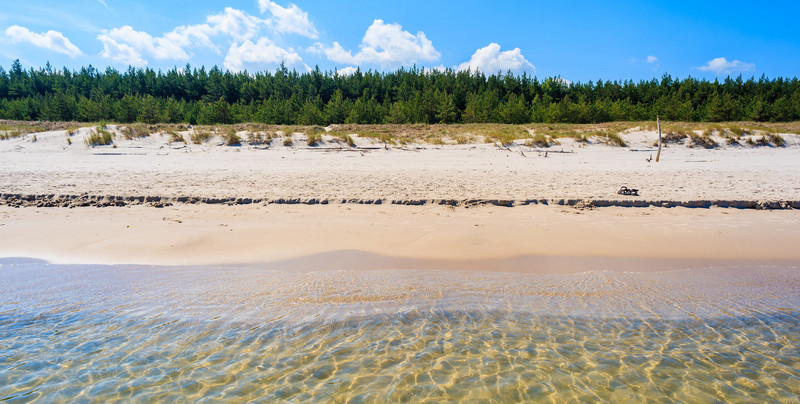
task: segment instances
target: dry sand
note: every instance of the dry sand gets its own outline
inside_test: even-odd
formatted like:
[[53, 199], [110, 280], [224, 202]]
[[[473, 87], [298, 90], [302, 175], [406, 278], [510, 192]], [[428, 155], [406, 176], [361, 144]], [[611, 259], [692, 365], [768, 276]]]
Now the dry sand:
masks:
[[[72, 145], [67, 145], [65, 131], [38, 134], [36, 143], [31, 141], [33, 135], [0, 142], [0, 193], [126, 195], [217, 197], [353, 199], [545, 199], [553, 198], [617, 199], [616, 191], [623, 185], [640, 189], [642, 198], [676, 200], [800, 200], [800, 142], [797, 135], [784, 135], [788, 147], [727, 147], [709, 150], [676, 145], [665, 148], [659, 163], [645, 161], [656, 154], [652, 146], [658, 134], [652, 132], [637, 132], [624, 135], [631, 147], [623, 148], [596, 144], [585, 146], [564, 139], [563, 144], [540, 152], [525, 146], [513, 146], [509, 152], [491, 144], [439, 146], [415, 145], [385, 149], [367, 139], [359, 139], [360, 151], [325, 151], [331, 144], [309, 149], [299, 138], [295, 147], [286, 147], [276, 140], [273, 147], [265, 149], [248, 146], [226, 147], [217, 139], [202, 145], [169, 143], [166, 136], [153, 136], [139, 140], [116, 140], [116, 148], [109, 146], [86, 148], [80, 134], [73, 137]], [[379, 146], [377, 150], [362, 150], [368, 146]]]
[[[472, 207], [333, 204], [327, 205], [258, 205], [179, 204], [161, 209], [145, 206], [93, 208], [13, 208], [0, 205], [0, 257], [21, 256], [76, 263], [197, 264], [262, 264], [268, 267], [318, 269], [352, 269], [356, 267], [424, 267], [557, 272], [594, 269], [653, 270], [736, 262], [800, 263], [800, 217], [795, 210], [766, 211], [714, 208], [605, 208], [581, 210], [562, 206]], [[0, 142], [0, 194], [138, 195], [211, 197], [350, 199], [518, 199], [574, 198], [590, 200], [621, 199], [615, 192], [622, 184], [641, 189], [641, 200], [800, 200], [800, 144], [796, 135], [784, 135], [788, 147], [725, 147], [709, 150], [672, 145], [664, 150], [661, 163], [647, 162], [656, 133], [638, 132], [625, 135], [630, 147], [618, 148], [596, 144], [585, 146], [568, 141], [545, 152], [519, 145], [505, 151], [488, 144], [443, 146], [413, 145], [383, 149], [365, 139], [358, 140], [361, 151], [332, 151], [333, 143], [318, 148], [229, 146], [219, 144], [187, 145], [167, 142], [166, 136], [116, 141], [117, 147], [86, 148], [80, 134], [67, 146], [65, 132], [48, 132]]]

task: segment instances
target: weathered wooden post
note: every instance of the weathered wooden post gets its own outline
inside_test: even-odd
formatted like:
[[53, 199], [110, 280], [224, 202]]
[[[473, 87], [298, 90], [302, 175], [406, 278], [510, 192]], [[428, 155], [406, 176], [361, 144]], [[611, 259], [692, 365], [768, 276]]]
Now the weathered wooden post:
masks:
[[659, 162], [662, 145], [662, 136], [659, 116], [657, 114], [657, 123], [659, 139], [658, 140], [658, 149], [656, 157], [656, 162]]

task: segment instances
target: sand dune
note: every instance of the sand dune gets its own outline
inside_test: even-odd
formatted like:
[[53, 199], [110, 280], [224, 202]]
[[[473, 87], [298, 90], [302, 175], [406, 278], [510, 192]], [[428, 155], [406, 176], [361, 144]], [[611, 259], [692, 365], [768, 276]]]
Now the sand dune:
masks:
[[641, 197], [634, 199], [684, 201], [699, 200], [800, 200], [800, 141], [796, 135], [785, 135], [786, 147], [723, 146], [717, 149], [692, 148], [674, 144], [664, 149], [660, 163], [645, 161], [655, 154], [652, 145], [657, 137], [656, 132], [635, 132], [623, 135], [631, 147], [613, 147], [601, 144], [582, 144], [563, 139], [561, 145], [539, 150], [518, 144], [505, 150], [491, 144], [437, 146], [424, 144], [384, 147], [370, 139], [358, 139], [360, 151], [333, 142], [312, 148], [299, 141], [292, 148], [275, 141], [269, 149], [262, 146], [225, 146], [217, 139], [199, 145], [168, 142], [168, 136], [157, 135], [135, 140], [116, 139], [114, 145], [90, 148], [83, 143], [84, 130], [67, 145], [65, 131], [40, 133], [32, 143], [32, 135], [0, 142], [0, 193], [137, 196], [280, 199], [357, 199], [361, 200], [482, 199], [513, 200], [544, 199], [584, 199], [613, 200], [620, 199], [616, 192], [622, 184], [639, 189]]

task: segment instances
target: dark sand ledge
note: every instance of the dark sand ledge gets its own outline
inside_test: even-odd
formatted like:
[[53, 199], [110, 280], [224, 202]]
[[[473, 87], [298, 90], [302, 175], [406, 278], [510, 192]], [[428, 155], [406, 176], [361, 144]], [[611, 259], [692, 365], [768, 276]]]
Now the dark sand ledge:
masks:
[[380, 198], [370, 199], [348, 198], [292, 198], [212, 197], [186, 196], [137, 196], [78, 194], [34, 194], [4, 193], [0, 196], [0, 205], [15, 207], [120, 207], [134, 205], [144, 205], [154, 207], [172, 206], [177, 204], [246, 205], [250, 204], [307, 205], [346, 204], [373, 205], [407, 205], [412, 206], [435, 205], [458, 207], [493, 206], [509, 207], [535, 205], [549, 205], [585, 208], [618, 207], [666, 207], [705, 208], [718, 207], [725, 208], [771, 210], [790, 209], [800, 209], [800, 200], [658, 200], [630, 198], [613, 200], [607, 199], [560, 199], [550, 198], [513, 200], [509, 199], [396, 199]]
[[582, 209], [560, 205], [531, 204], [510, 209], [492, 205], [478, 205], [470, 208], [434, 205], [408, 206], [392, 204], [368, 205], [345, 203], [316, 204], [181, 204], [156, 209], [149, 206], [50, 208], [0, 206], [0, 257], [32, 257], [56, 263], [176, 265], [243, 265], [283, 270], [440, 269], [527, 271], [543, 273], [567, 273], [600, 270], [645, 271], [721, 266], [800, 265], [800, 216], [794, 210], [766, 210], [718, 208], [698, 209], [661, 207]]

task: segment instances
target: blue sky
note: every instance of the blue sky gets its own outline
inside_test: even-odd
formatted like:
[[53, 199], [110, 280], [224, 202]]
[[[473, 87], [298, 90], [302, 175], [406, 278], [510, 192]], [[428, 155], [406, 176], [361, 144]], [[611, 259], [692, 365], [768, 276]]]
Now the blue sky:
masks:
[[318, 65], [323, 70], [353, 71], [357, 67], [387, 71], [414, 65], [429, 68], [478, 69], [486, 73], [510, 70], [543, 77], [560, 76], [570, 81], [648, 79], [668, 73], [676, 77], [691, 76], [710, 79], [731, 75], [800, 77], [800, 32], [795, 21], [800, 14], [800, 2], [688, 1], [651, 2], [639, 1], [436, 1], [325, 1], [241, 0], [225, 2], [201, 0], [130, 1], [126, 0], [32, 0], [21, 2], [5, 0], [0, 17], [0, 64], [7, 69], [15, 58], [28, 67], [42, 67], [48, 60], [53, 66], [74, 69], [90, 64], [101, 69], [109, 66], [122, 70], [129, 65], [165, 70], [173, 67], [215, 65], [235, 71], [274, 70], [281, 61], [300, 72]]

